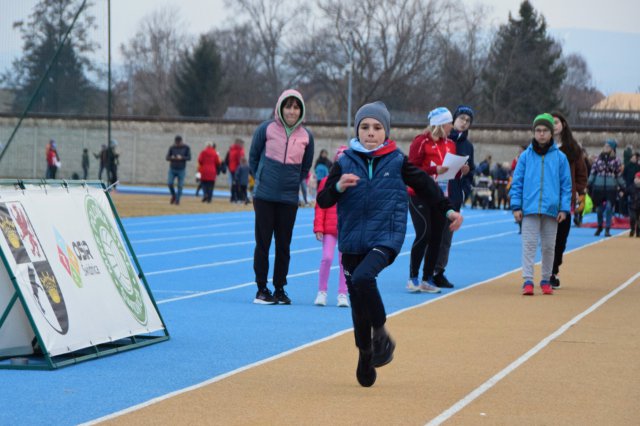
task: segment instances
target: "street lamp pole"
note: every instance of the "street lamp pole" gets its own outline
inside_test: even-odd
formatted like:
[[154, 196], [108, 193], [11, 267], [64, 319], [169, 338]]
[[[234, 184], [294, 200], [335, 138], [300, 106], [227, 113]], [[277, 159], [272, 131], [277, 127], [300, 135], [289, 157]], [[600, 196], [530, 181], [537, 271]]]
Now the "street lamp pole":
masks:
[[347, 124], [346, 133], [347, 141], [349, 141], [353, 132], [351, 128], [352, 95], [353, 78], [354, 64], [354, 37], [355, 23], [351, 21], [347, 21], [345, 26], [348, 28], [349, 34], [349, 38], [347, 42], [347, 51], [349, 58], [349, 62], [347, 66], [348, 78], [347, 110]]
[[348, 95], [347, 104], [348, 102], [347, 109], [347, 126], [346, 131], [347, 139], [350, 140], [351, 128], [351, 121], [352, 99], [352, 86], [353, 64], [352, 51], [350, 51], [350, 61], [348, 65]]

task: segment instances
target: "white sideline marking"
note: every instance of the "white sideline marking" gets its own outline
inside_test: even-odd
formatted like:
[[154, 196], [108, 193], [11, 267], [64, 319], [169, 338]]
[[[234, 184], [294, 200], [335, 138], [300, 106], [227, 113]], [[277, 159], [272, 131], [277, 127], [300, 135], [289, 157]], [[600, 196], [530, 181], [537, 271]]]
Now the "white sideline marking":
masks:
[[241, 222], [234, 222], [218, 223], [207, 225], [184, 227], [174, 228], [176, 227], [159, 228], [161, 229], [156, 228], [148, 230], [135, 230], [126, 232], [128, 235], [135, 234], [157, 233], [162, 232], [170, 232], [192, 230], [200, 230], [208, 228], [218, 228], [227, 226], [232, 225], [237, 225], [246, 224], [248, 221], [243, 221]]
[[[255, 245], [255, 240], [248, 240], [244, 241], [230, 243], [226, 243], [216, 244], [204, 246], [198, 246], [189, 248], [173, 250], [169, 251], [146, 253], [148, 254], [137, 255], [138, 258], [143, 258], [147, 257], [167, 255], [174, 254], [191, 252], [196, 251], [207, 250], [215, 248], [230, 247], [234, 246], [251, 245]], [[315, 238], [315, 235], [310, 234], [300, 236], [292, 237], [292, 240]]]
[[[168, 251], [152, 252], [137, 255], [137, 258], [143, 258], [157, 256], [168, 255], [219, 248], [236, 246], [249, 245], [255, 244], [255, 239], [248, 240], [229, 243], [223, 243], [172, 250]], [[487, 222], [471, 225], [463, 226], [463, 229], [475, 228], [485, 226], [506, 222], [512, 222], [511, 218], [510, 220], [506, 220]], [[131, 241], [136, 243], [164, 241], [175, 239], [190, 239], [191, 237], [175, 237], [143, 240]], [[223, 236], [245, 234], [254, 234], [253, 230], [249, 231], [243, 231], [236, 233], [209, 234], [212, 236]], [[315, 234], [306, 234], [299, 236], [293, 237], [292, 240], [315, 238]], [[492, 235], [490, 238], [502, 236], [516, 233], [516, 231]], [[477, 241], [484, 239], [484, 237], [480, 237], [475, 239], [465, 240], [461, 243]], [[415, 233], [407, 233], [405, 237], [410, 237], [415, 236]], [[453, 246], [461, 244], [454, 241]], [[302, 225], [301, 227], [306, 226], [312, 225]], [[153, 272], [155, 275], [157, 272]]]
[[640, 277], [640, 272], [637, 272], [634, 276], [606, 295], [590, 307], [566, 323], [553, 333], [546, 337], [535, 346], [494, 376], [481, 385], [455, 404], [427, 423], [428, 426], [434, 426], [439, 425], [450, 418], [491, 388], [512, 372], [531, 358], [543, 349], [550, 343], [580, 321], [605, 303]]
[[[198, 389], [248, 370], [308, 348], [340, 336], [346, 333], [353, 331], [353, 328], [349, 328], [320, 339], [316, 340], [273, 356], [222, 374], [207, 380], [182, 389], [177, 390], [157, 397], [144, 402], [96, 419], [81, 424], [78, 426], [88, 426], [97, 424], [127, 414], [163, 401], [190, 391]], [[392, 317], [400, 314], [444, 299], [459, 293], [503, 277], [521, 269], [517, 268], [503, 273], [491, 278], [472, 284], [468, 286], [426, 301], [423, 303], [400, 310], [386, 316]], [[606, 239], [601, 239], [566, 252], [565, 254], [581, 250], [584, 248], [606, 241]], [[245, 286], [248, 284], [241, 284], [238, 286]], [[640, 276], [638, 272], [635, 277]], [[256, 285], [252, 281], [251, 285]]]
[[300, 346], [270, 357], [228, 372], [199, 383], [152, 399], [142, 403], [114, 413], [80, 424], [79, 426], [88, 426], [97, 424], [138, 410], [152, 405], [181, 394], [204, 387], [253, 368], [287, 356], [294, 353], [340, 336], [351, 331], [351, 329], [340, 331], [326, 337]]
[[[150, 276], [183, 271], [186, 270], [198, 269], [221, 266], [249, 261], [253, 261], [253, 257], [249, 257], [239, 259], [185, 267], [151, 272], [144, 275]], [[180, 297], [158, 301], [157, 304], [187, 299], [213, 294], [246, 287], [250, 285], [255, 285], [255, 281], [249, 284], [245, 283], [219, 289], [205, 291], [195, 293], [187, 297]], [[496, 238], [515, 233], [517, 231], [512, 231], [483, 237], [474, 238], [453, 243], [452, 245], [459, 245]], [[317, 270], [316, 270], [287, 275], [287, 278], [292, 278], [314, 274], [320, 272]], [[290, 252], [293, 254], [322, 250], [322, 247], [303, 249]], [[398, 253], [398, 256], [405, 256], [411, 253], [409, 251]], [[333, 265], [330, 270], [336, 269], [340, 266]], [[270, 259], [275, 255], [269, 255]]]

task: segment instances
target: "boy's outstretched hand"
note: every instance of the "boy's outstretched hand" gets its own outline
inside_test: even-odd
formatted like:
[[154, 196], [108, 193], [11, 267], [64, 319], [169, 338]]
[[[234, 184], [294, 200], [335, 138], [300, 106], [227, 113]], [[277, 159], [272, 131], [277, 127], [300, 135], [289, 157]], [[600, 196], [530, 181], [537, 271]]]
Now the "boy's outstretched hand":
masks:
[[345, 173], [347, 174], [342, 174], [339, 181], [338, 180], [337, 188], [339, 192], [344, 192], [347, 188], [351, 187], [356, 186], [360, 178], [357, 175], [349, 173]]
[[461, 226], [463, 221], [463, 216], [458, 212], [452, 211], [447, 217], [451, 222], [449, 226], [449, 228], [453, 233], [453, 231], [457, 231]]

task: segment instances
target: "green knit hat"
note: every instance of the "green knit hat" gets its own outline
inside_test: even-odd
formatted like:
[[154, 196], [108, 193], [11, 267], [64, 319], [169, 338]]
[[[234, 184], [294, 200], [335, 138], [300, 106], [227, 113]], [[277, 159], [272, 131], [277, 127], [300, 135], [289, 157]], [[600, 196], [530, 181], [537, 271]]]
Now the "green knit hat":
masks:
[[533, 130], [537, 126], [541, 125], [546, 127], [550, 129], [551, 132], [555, 131], [554, 130], [554, 118], [551, 114], [547, 113], [543, 113], [535, 117], [534, 121], [533, 122]]

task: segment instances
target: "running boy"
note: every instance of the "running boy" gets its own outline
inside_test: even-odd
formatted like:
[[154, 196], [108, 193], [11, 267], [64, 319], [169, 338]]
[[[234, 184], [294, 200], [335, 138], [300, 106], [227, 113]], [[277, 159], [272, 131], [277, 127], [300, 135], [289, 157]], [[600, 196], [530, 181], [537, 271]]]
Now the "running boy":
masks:
[[317, 196], [319, 207], [326, 208], [338, 203], [338, 240], [351, 303], [355, 342], [359, 350], [359, 358], [356, 374], [358, 382], [365, 387], [373, 386], [376, 379], [376, 369], [392, 361], [395, 344], [385, 329], [386, 313], [377, 285], [376, 277], [384, 268], [392, 263], [402, 247], [406, 231], [408, 200], [406, 185], [410, 186], [431, 205], [436, 208], [451, 221], [450, 228], [457, 231], [462, 223], [462, 216], [453, 210], [435, 181], [424, 172], [409, 163], [407, 158], [396, 146], [395, 142], [389, 139], [390, 115], [384, 103], [378, 102], [363, 105], [356, 113], [355, 122], [356, 138], [351, 140], [350, 146], [333, 166], [324, 188]]
[[569, 164], [566, 156], [557, 147], [553, 139], [554, 119], [549, 113], [537, 115], [533, 123], [534, 137], [527, 149], [520, 155], [513, 176], [510, 192], [512, 209], [515, 220], [522, 223], [522, 272], [524, 281], [522, 295], [534, 295], [533, 279], [534, 275], [533, 265], [539, 239], [541, 243], [542, 265], [542, 274], [540, 285], [543, 294], [552, 295], [553, 291], [550, 281], [554, 257], [556, 235], [558, 224], [567, 218], [570, 211], [572, 184]]

